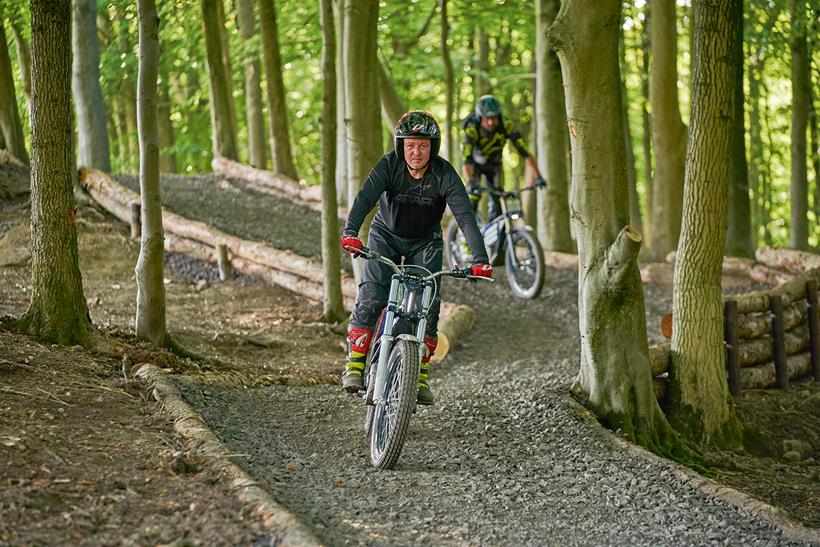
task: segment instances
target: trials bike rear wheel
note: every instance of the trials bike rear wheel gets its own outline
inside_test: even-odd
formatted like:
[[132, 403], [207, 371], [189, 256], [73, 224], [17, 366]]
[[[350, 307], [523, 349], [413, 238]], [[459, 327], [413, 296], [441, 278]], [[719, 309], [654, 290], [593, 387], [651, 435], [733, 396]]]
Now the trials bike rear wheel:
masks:
[[371, 461], [374, 467], [384, 470], [392, 468], [399, 458], [416, 402], [420, 361], [419, 347], [417, 342], [401, 339], [396, 341], [387, 363], [385, 393], [385, 400], [373, 406], [374, 412], [371, 436]]

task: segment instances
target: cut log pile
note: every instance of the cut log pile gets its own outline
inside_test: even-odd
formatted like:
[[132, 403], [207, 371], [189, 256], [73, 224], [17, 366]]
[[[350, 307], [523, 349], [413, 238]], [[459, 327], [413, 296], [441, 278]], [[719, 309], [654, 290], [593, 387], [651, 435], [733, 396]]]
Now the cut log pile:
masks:
[[[820, 279], [820, 267], [813, 267], [769, 291], [759, 291], [724, 297], [724, 318], [727, 372], [730, 390], [736, 397], [743, 389], [772, 387], [787, 388], [790, 380], [810, 375], [820, 382], [820, 308], [817, 303], [817, 286]], [[669, 343], [650, 347], [649, 357], [652, 374], [661, 384], [669, 369], [671, 349]], [[802, 256], [800, 264], [813, 263]], [[782, 257], [791, 251], [780, 251], [776, 254]]]
[[[320, 302], [324, 297], [323, 285], [324, 271], [321, 263], [286, 250], [276, 249], [267, 244], [246, 240], [226, 233], [204, 223], [186, 218], [163, 208], [163, 227], [165, 231], [165, 249], [170, 252], [182, 253], [210, 263], [218, 264], [220, 247], [225, 246], [224, 253], [228, 256], [230, 268], [248, 275], [255, 276]], [[80, 180], [84, 188], [98, 204], [124, 222], [132, 223], [132, 204], [140, 204], [140, 195], [119, 183], [104, 172], [83, 167], [80, 171]], [[457, 339], [473, 326], [474, 314], [469, 307], [442, 302], [441, 317], [439, 324], [440, 342], [433, 360], [442, 360]], [[357, 288], [353, 279], [343, 274], [342, 289], [344, 303], [346, 310], [352, 310], [357, 293]], [[227, 267], [223, 260], [223, 268]]]

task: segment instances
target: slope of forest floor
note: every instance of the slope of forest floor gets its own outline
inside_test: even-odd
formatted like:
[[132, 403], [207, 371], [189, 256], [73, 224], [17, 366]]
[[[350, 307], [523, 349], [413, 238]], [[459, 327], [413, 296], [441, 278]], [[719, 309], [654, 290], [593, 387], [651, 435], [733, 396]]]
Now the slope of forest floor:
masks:
[[[209, 390], [242, 390], [264, 385], [305, 386], [338, 382], [342, 339], [317, 321], [320, 306], [288, 291], [239, 276], [229, 283], [218, 283], [215, 268], [180, 256], [168, 256], [166, 277], [168, 325], [174, 336], [188, 349], [218, 359], [207, 364], [184, 360], [137, 342], [133, 336], [135, 285], [133, 271], [139, 244], [129, 239], [127, 227], [91, 207], [82, 207], [78, 216], [81, 267], [90, 313], [97, 330], [96, 347], [90, 351], [46, 345], [0, 329], [0, 543], [124, 543], [236, 544], [267, 543], [271, 537], [258, 518], [241, 505], [197, 452], [176, 439], [167, 420], [158, 415], [145, 387], [134, 381], [129, 371], [137, 364], [151, 362], [196, 383], [199, 397]], [[783, 440], [800, 439], [820, 448], [820, 388], [812, 381], [798, 383], [786, 392], [749, 390], [734, 402], [741, 419], [759, 431], [758, 454], [717, 453], [709, 456], [718, 472], [717, 480], [783, 509], [791, 518], [811, 527], [820, 527], [820, 468], [809, 453], [799, 463], [783, 460]], [[15, 198], [0, 194], [0, 317], [17, 316], [26, 309], [31, 285], [27, 204], [24, 196]], [[576, 275], [553, 270], [544, 298], [559, 298], [566, 306], [551, 306], [546, 299], [540, 305], [555, 323], [571, 323]], [[659, 342], [658, 317], [671, 310], [671, 286], [646, 285], [649, 337]], [[501, 336], [466, 342], [474, 353], [512, 351]], [[524, 303], [511, 301], [517, 314], [527, 312]], [[567, 354], [565, 358], [570, 367], [575, 355]], [[501, 282], [493, 290], [504, 291]]]

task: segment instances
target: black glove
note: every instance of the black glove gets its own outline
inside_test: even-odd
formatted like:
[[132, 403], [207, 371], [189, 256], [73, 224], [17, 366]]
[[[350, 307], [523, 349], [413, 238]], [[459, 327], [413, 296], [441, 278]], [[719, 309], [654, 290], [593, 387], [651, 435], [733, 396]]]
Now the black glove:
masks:
[[547, 184], [546, 181], [540, 176], [535, 179], [535, 184], [534, 184], [537, 188], [546, 187]]

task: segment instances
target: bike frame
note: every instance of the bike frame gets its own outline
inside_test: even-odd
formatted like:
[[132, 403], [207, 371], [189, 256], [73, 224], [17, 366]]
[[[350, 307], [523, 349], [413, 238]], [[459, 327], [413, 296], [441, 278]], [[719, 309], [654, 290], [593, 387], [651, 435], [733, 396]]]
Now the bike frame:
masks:
[[[533, 231], [529, 225], [523, 224], [524, 220], [524, 214], [523, 209], [518, 213], [511, 213], [508, 208], [507, 199], [513, 197], [519, 199], [522, 192], [534, 189], [536, 187], [528, 187], [523, 189], [506, 192], [489, 189], [482, 189], [481, 192], [489, 192], [499, 197], [502, 214], [489, 222], [487, 226], [492, 226], [503, 222], [505, 231], [504, 234], [503, 242], [499, 244], [497, 254], [491, 258], [491, 263], [504, 252], [505, 248], [512, 245], [512, 233], [515, 231]], [[513, 266], [518, 267], [517, 258], [513, 252], [512, 255]], [[520, 219], [521, 223], [515, 224], [512, 222]]]

